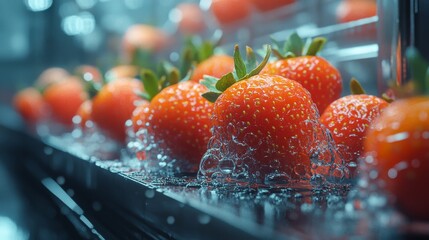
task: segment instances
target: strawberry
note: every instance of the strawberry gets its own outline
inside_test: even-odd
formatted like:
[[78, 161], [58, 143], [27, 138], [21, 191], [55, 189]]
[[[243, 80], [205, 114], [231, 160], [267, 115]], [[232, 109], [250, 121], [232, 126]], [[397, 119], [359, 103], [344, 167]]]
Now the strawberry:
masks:
[[74, 77], [69, 77], [61, 81], [53, 83], [47, 86], [43, 93], [43, 97], [50, 111], [53, 118], [57, 121], [65, 125], [70, 126], [72, 125], [72, 119], [76, 113], [79, 106], [89, 97], [85, 90], [82, 82], [78, 78]]
[[42, 96], [39, 91], [34, 88], [30, 87], [22, 90], [15, 95], [13, 100], [13, 104], [18, 113], [19, 113], [28, 124], [34, 124], [40, 121], [46, 113], [45, 104]]
[[232, 174], [232, 177], [239, 178], [243, 177], [258, 181], [269, 178], [275, 174], [287, 176], [288, 180], [296, 180], [310, 177], [310, 150], [316, 146], [313, 137], [319, 133], [314, 124], [318, 122], [318, 116], [309, 92], [302, 85], [295, 81], [276, 75], [258, 74], [267, 62], [270, 54], [270, 49], [261, 64], [256, 66], [255, 58], [250, 48], [247, 47], [248, 63], [244, 63], [240, 56], [238, 46], [236, 46], [234, 55], [235, 63], [235, 74], [229, 73], [218, 80], [206, 77], [203, 83], [212, 91], [202, 95], [214, 103], [212, 122], [213, 126], [213, 137], [210, 141], [208, 150], [202, 160], [200, 167], [200, 174], [209, 177], [213, 176], [217, 173], [226, 174]]
[[[195, 165], [199, 163], [199, 161], [206, 150], [208, 140], [211, 136], [210, 129], [210, 120], [212, 104], [206, 100], [201, 95], [207, 90], [203, 85], [190, 81], [182, 81], [176, 84], [179, 71], [170, 69], [159, 78], [151, 71], [144, 71], [142, 77], [145, 86], [147, 98], [151, 100], [150, 105], [141, 105], [133, 112], [133, 125], [135, 130], [143, 129], [147, 132], [147, 136], [142, 136], [151, 142], [147, 145], [156, 144], [157, 146], [155, 156], [161, 154], [170, 159], [185, 160]], [[163, 87], [161, 82], [167, 82], [169, 86]]]
[[204, 75], [207, 75], [219, 78], [226, 74], [230, 72], [234, 69], [234, 61], [232, 57], [231, 56], [223, 55], [214, 55], [198, 64], [193, 73], [191, 80], [195, 82], [199, 82], [203, 79]]
[[251, 1], [255, 7], [259, 10], [264, 12], [273, 10], [295, 3], [295, 0], [272, 0], [268, 1], [264, 0], [251, 0]]
[[342, 79], [338, 70], [322, 57], [316, 56], [317, 52], [322, 48], [326, 40], [322, 38], [316, 38], [312, 41], [306, 41], [311, 43], [304, 46], [303, 40], [294, 32], [285, 43], [282, 50], [277, 42], [276, 47], [273, 51], [279, 59], [267, 65], [262, 72], [264, 74], [270, 74], [279, 75], [296, 81], [302, 84], [311, 94], [313, 100], [316, 104], [319, 112], [323, 112], [329, 104], [340, 97], [342, 89]]
[[[330, 131], [339, 151], [346, 163], [353, 166], [358, 163], [358, 159], [361, 155], [363, 151], [363, 143], [365, 139], [365, 135], [371, 123], [379, 116], [383, 109], [387, 107], [388, 103], [382, 99], [375, 96], [364, 94], [364, 92], [359, 92], [356, 94], [343, 97], [335, 101], [328, 106], [320, 117], [320, 122], [326, 126]], [[356, 80], [352, 80], [350, 85], [359, 84]], [[352, 90], [357, 88], [352, 87]]]
[[426, 96], [417, 96], [396, 100], [388, 106], [376, 121], [372, 125], [368, 131], [364, 147], [366, 154], [372, 157], [372, 162], [378, 171], [378, 175], [385, 188], [393, 197], [395, 203], [399, 210], [409, 217], [414, 219], [429, 220], [429, 188], [426, 186], [429, 181], [429, 107], [429, 89], [428, 85], [429, 77], [429, 71], [428, 64], [413, 47], [407, 50], [407, 56], [417, 88], [417, 94], [423, 94]]
[[337, 22], [344, 23], [370, 17], [377, 16], [377, 5], [375, 0], [342, 0], [338, 6], [336, 10], [336, 14]]
[[62, 80], [70, 76], [70, 75], [65, 69], [57, 67], [52, 67], [54, 68], [49, 68], [43, 71], [39, 76], [35, 84], [37, 88], [45, 89], [47, 86], [51, 84]]
[[197, 165], [206, 150], [208, 141], [211, 135], [210, 130], [210, 118], [212, 110], [212, 104], [200, 96], [207, 90], [204, 86], [194, 82], [186, 81], [169, 87], [161, 91], [151, 102], [148, 114], [148, 133], [154, 138], [155, 142], [161, 142], [162, 146], [169, 156], [182, 160], [186, 160]]
[[196, 34], [200, 33], [204, 31], [206, 27], [204, 19], [204, 13], [200, 7], [195, 3], [181, 3], [173, 10], [180, 14], [180, 17], [176, 20], [178, 25], [178, 29], [182, 34], [189, 35]]
[[125, 122], [130, 118], [132, 113], [135, 108], [135, 103], [141, 99], [136, 93], [143, 91], [143, 85], [139, 80], [130, 78], [120, 78], [110, 82], [103, 86], [96, 96], [93, 99], [91, 117], [96, 124], [110, 136], [120, 142], [124, 142], [126, 137]]
[[211, 8], [210, 8], [220, 25], [227, 25], [235, 22], [244, 20], [250, 15], [251, 11], [251, 6], [249, 0], [213, 0], [211, 4]]

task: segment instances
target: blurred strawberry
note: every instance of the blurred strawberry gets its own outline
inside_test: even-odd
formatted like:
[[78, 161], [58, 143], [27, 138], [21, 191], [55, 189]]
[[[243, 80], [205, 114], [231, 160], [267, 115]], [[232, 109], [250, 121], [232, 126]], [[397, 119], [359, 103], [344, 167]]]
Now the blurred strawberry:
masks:
[[28, 124], [34, 124], [40, 121], [46, 114], [45, 104], [42, 96], [38, 90], [30, 87], [20, 91], [15, 95], [13, 100], [13, 104], [16, 110]]
[[213, 0], [210, 8], [217, 20], [221, 25], [225, 25], [229, 24], [246, 19], [250, 15], [251, 11], [251, 6], [249, 0]]
[[205, 29], [204, 13], [198, 5], [193, 3], [181, 3], [173, 10], [178, 16], [178, 25], [179, 31], [183, 34], [188, 35], [200, 33]]
[[219, 78], [228, 73], [233, 71], [234, 67], [234, 61], [232, 57], [231, 56], [223, 55], [213, 55], [207, 59], [202, 62], [198, 64], [193, 73], [191, 80], [195, 82], [199, 82], [203, 79], [204, 75], [207, 75]]
[[273, 51], [279, 59], [267, 65], [262, 72], [264, 74], [271, 74], [278, 75], [297, 81], [310, 92], [313, 100], [317, 106], [319, 112], [323, 112], [329, 104], [341, 96], [342, 88], [342, 79], [339, 71], [326, 60], [323, 58], [316, 55], [322, 48], [326, 41], [324, 38], [316, 38], [305, 45], [302, 39], [295, 33], [293, 33], [282, 47], [277, 43]]
[[158, 52], [165, 48], [169, 44], [169, 40], [166, 34], [161, 29], [148, 25], [140, 24], [138, 25], [134, 25], [128, 28], [123, 38], [122, 44], [123, 52], [126, 61], [131, 62], [137, 53], [138, 50], [141, 50], [151, 52]]
[[79, 78], [75, 77], [69, 77], [61, 81], [50, 84], [52, 85], [47, 86], [43, 93], [43, 97], [50, 111], [53, 118], [57, 121], [65, 125], [72, 126], [72, 119], [76, 113], [78, 109], [83, 102], [88, 99], [88, 95], [85, 90], [82, 82]]
[[251, 0], [251, 1], [256, 8], [261, 11], [265, 12], [266, 11], [270, 11], [279, 8], [295, 3], [295, 0], [268, 0], [270, 1], [264, 0]]
[[366, 18], [372, 17], [377, 15], [377, 5], [375, 0], [342, 0], [336, 10], [336, 14], [337, 22], [344, 23]]
[[408, 48], [406, 54], [408, 63], [412, 74], [417, 96], [396, 100], [387, 107], [380, 116], [376, 119], [367, 133], [366, 140], [364, 144], [365, 153], [373, 158], [372, 163], [378, 171], [378, 178], [382, 181], [382, 185], [392, 197], [397, 208], [409, 218], [419, 220], [429, 220], [429, 188], [426, 187], [429, 180], [429, 102], [429, 65], [415, 48]]
[[35, 84], [36, 87], [42, 89], [51, 84], [62, 80], [66, 78], [71, 75], [65, 70], [65, 69], [57, 67], [52, 67], [54, 68], [49, 68], [43, 71], [38, 78]]

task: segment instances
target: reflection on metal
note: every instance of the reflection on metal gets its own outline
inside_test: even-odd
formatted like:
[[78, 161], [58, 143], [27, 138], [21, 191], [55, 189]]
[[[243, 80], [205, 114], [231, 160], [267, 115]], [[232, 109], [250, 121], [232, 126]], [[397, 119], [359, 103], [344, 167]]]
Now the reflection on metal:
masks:
[[378, 32], [379, 52], [378, 69], [378, 83], [380, 92], [385, 91], [391, 83], [395, 83], [401, 85], [410, 79], [410, 73], [407, 69], [407, 63], [405, 57], [405, 51], [410, 46], [414, 46], [418, 48], [427, 59], [429, 55], [428, 47], [426, 47], [428, 33], [425, 27], [429, 13], [429, 1], [421, 0], [378, 0], [378, 13], [379, 17]]

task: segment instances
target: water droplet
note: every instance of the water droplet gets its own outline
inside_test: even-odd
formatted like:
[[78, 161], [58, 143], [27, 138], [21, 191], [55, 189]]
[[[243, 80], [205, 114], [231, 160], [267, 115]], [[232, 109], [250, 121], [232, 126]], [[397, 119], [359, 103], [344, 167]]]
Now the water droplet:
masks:
[[145, 196], [148, 198], [153, 198], [155, 195], [155, 190], [151, 189], [149, 189], [145, 191]]
[[44, 153], [47, 155], [51, 155], [53, 152], [53, 148], [49, 147], [45, 147], [44, 149]]
[[203, 214], [204, 215], [199, 215], [198, 217], [198, 221], [199, 223], [204, 225], [209, 223], [211, 221], [211, 217], [209, 215]]
[[175, 218], [172, 216], [168, 216], [166, 221], [167, 221], [168, 224], [171, 225], [175, 223]]
[[227, 174], [231, 174], [235, 169], [235, 165], [234, 161], [230, 160], [224, 160], [220, 161], [218, 166], [222, 173]]
[[65, 182], [65, 178], [63, 176], [59, 176], [59, 178], [58, 176], [56, 180], [59, 185], [63, 185]]

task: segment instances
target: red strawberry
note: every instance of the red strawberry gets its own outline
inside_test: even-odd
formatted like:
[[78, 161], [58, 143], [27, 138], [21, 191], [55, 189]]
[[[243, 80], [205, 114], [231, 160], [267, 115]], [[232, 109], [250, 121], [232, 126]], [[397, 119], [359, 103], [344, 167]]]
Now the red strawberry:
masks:
[[46, 103], [54, 119], [65, 125], [72, 126], [72, 120], [81, 104], [88, 98], [88, 94], [86, 93], [82, 82], [78, 78], [74, 77], [69, 77], [61, 81], [50, 84], [44, 91], [43, 96]]
[[152, 100], [147, 114], [148, 134], [153, 137], [154, 141], [160, 143], [164, 151], [172, 158], [183, 160], [187, 160], [192, 163], [198, 164], [202, 156], [206, 150], [208, 141], [211, 135], [210, 130], [211, 126], [210, 122], [210, 118], [212, 110], [212, 104], [201, 96], [206, 90], [205, 86], [193, 82], [187, 81], [173, 85], [163, 90]]
[[52, 67], [54, 68], [49, 68], [43, 71], [38, 78], [35, 84], [37, 88], [41, 88], [43, 89], [45, 88], [49, 85], [62, 80], [63, 80], [71, 75], [65, 70], [65, 69], [57, 67]]
[[[310, 92], [313, 100], [317, 106], [319, 112], [323, 112], [329, 104], [340, 97], [342, 89], [342, 79], [338, 70], [322, 57], [316, 56], [317, 52], [322, 48], [325, 42], [325, 39], [321, 38], [314, 39], [311, 44], [305, 47], [302, 39], [295, 33], [290, 36], [288, 41], [286, 41], [282, 50], [274, 49], [274, 52], [280, 59], [267, 65], [262, 72], [264, 74], [270, 74], [279, 75], [299, 82]], [[285, 51], [285, 55], [281, 53]]]
[[231, 56], [223, 55], [214, 55], [209, 58], [198, 64], [193, 73], [191, 80], [197, 82], [201, 82], [199, 81], [203, 79], [204, 75], [207, 75], [219, 78], [226, 74], [230, 72], [234, 69], [234, 60]]
[[30, 124], [34, 124], [41, 120], [41, 119], [46, 113], [45, 104], [42, 96], [39, 91], [34, 88], [27, 88], [22, 90], [16, 94], [13, 100], [13, 104], [18, 113], [22, 116], [25, 121]]
[[379, 118], [375, 120], [368, 132], [364, 146], [366, 154], [374, 157], [372, 162], [378, 171], [379, 179], [387, 192], [392, 195], [395, 205], [402, 212], [409, 218], [428, 221], [429, 219], [429, 189], [427, 185], [429, 181], [429, 90], [428, 82], [429, 78], [429, 65], [414, 48], [407, 49], [407, 61], [413, 75], [416, 93], [422, 96], [417, 96], [396, 100], [386, 108]]
[[86, 126], [88, 121], [91, 120], [92, 105], [92, 101], [91, 100], [87, 100], [81, 104], [77, 111], [76, 116], [80, 117], [79, 118], [79, 124], [82, 129], [85, 129]]
[[[348, 164], [351, 163], [357, 164], [359, 158], [363, 151], [363, 143], [366, 137], [365, 136], [370, 124], [379, 116], [383, 109], [387, 107], [388, 103], [382, 99], [375, 96], [364, 94], [356, 94], [343, 97], [331, 103], [321, 116], [320, 121], [329, 129], [341, 155]], [[353, 79], [351, 83], [355, 83]]]
[[126, 137], [125, 122], [130, 118], [132, 113], [136, 107], [135, 103], [141, 99], [136, 93], [143, 91], [143, 85], [139, 80], [130, 78], [123, 78], [121, 79], [117, 79], [110, 82], [103, 87], [93, 99], [91, 118], [100, 128], [107, 132], [110, 136], [119, 141], [124, 142]]
[[263, 62], [257, 67], [253, 54], [248, 48], [249, 63], [245, 64], [239, 55], [238, 46], [236, 46], [234, 57], [236, 66], [235, 70], [238, 80], [231, 74], [226, 75], [219, 80], [206, 78], [204, 82], [212, 92], [204, 94], [205, 98], [215, 101], [212, 120], [213, 126], [213, 137], [210, 141], [210, 148], [201, 162], [200, 173], [209, 176], [215, 173], [232, 174], [235, 178], [245, 177], [246, 171], [251, 175], [247, 178], [259, 180], [270, 177], [271, 173], [277, 173], [281, 175], [287, 175], [289, 179], [309, 178], [310, 174], [310, 152], [315, 146], [314, 136], [318, 134], [314, 124], [318, 122], [318, 116], [309, 92], [298, 82], [275, 75], [257, 75], [269, 58], [269, 52]]

